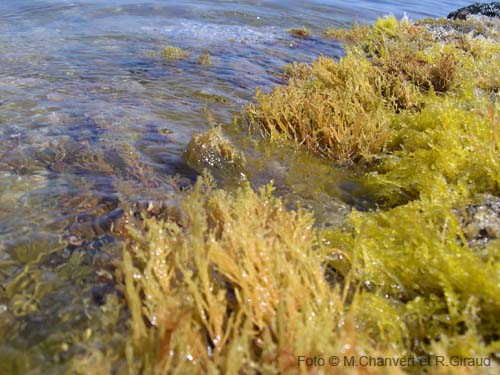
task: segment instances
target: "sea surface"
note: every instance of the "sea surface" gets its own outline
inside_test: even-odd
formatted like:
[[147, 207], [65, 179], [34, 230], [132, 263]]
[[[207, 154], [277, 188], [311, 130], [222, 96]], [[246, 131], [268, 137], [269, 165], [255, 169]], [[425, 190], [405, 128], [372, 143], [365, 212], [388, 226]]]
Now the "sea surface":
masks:
[[[40, 0], [0, 0], [0, 374], [21, 374], [40, 371], [61, 372], [60, 366], [71, 353], [65, 334], [73, 330], [87, 332], [107, 293], [113, 293], [113, 262], [121, 251], [120, 237], [112, 229], [127, 207], [146, 205], [172, 193], [168, 183], [172, 177], [187, 185], [196, 179], [196, 173], [183, 162], [183, 151], [193, 134], [205, 131], [216, 123], [230, 127], [258, 87], [267, 90], [284, 82], [279, 73], [284, 65], [293, 61], [310, 61], [321, 55], [340, 57], [343, 51], [337, 43], [320, 38], [325, 27], [349, 26], [353, 21], [370, 22], [383, 15], [407, 16], [411, 19], [446, 16], [449, 12], [470, 3], [466, 1], [312, 1], [253, 0], [234, 1]], [[279, 194], [314, 210], [322, 221], [334, 225], [351, 207], [366, 208], [366, 198], [352, 175], [300, 154], [288, 152], [270, 153], [255, 158], [250, 178], [256, 186], [274, 180]], [[166, 46], [175, 46], [187, 50], [191, 56], [181, 61], [166, 61], [159, 52]], [[315, 33], [311, 39], [296, 39], [286, 29], [305, 26]], [[198, 57], [208, 53], [212, 62], [210, 66], [200, 65]]]

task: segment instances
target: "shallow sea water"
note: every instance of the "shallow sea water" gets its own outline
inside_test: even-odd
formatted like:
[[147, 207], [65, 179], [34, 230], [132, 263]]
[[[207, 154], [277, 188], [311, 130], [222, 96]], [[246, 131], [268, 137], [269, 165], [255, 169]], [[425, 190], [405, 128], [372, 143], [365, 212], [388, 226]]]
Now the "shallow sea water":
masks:
[[[259, 86], [267, 91], [274, 85], [283, 83], [279, 75], [282, 66], [292, 61], [310, 61], [321, 54], [337, 57], [343, 55], [340, 46], [318, 36], [325, 27], [349, 25], [353, 20], [369, 22], [385, 14], [411, 17], [440, 16], [469, 3], [465, 1], [248, 1], [28, 0], [1, 0], [0, 5], [0, 374], [36, 373], [41, 367], [59, 374], [64, 358], [60, 349], [67, 331], [88, 329], [94, 313], [98, 315], [103, 293], [112, 293], [113, 261], [120, 254], [120, 238], [112, 230], [126, 207], [168, 198], [172, 191], [167, 178], [176, 175], [181, 185], [191, 183], [197, 176], [182, 160], [183, 150], [193, 134], [207, 130], [210, 123], [231, 124]], [[276, 151], [267, 154], [268, 160], [255, 155], [250, 179], [258, 186], [274, 178], [279, 193], [316, 211], [320, 219], [332, 225], [351, 207], [366, 208], [366, 199], [352, 176], [302, 154]], [[169, 44], [189, 50], [191, 57], [181, 61], [165, 61], [158, 52]], [[285, 29], [303, 26], [313, 29], [314, 37], [306, 40], [292, 38]], [[199, 65], [198, 56], [209, 52], [213, 65]]]

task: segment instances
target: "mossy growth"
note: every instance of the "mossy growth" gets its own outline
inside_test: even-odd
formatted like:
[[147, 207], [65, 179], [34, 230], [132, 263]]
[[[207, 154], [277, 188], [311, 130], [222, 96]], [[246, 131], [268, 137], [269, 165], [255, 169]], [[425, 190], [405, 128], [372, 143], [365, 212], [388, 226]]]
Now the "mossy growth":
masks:
[[287, 30], [288, 33], [294, 37], [306, 39], [308, 39], [312, 37], [312, 31], [305, 27], [301, 27], [303, 28], [291, 28]]
[[388, 300], [399, 301], [400, 307], [407, 311], [401, 317], [405, 324], [405, 332], [410, 339], [405, 349], [415, 352], [429, 352], [434, 345], [442, 344], [449, 355], [489, 357], [500, 344], [494, 333], [500, 328], [496, 319], [500, 306], [498, 278], [499, 267], [498, 258], [498, 244], [490, 244], [483, 257], [467, 246], [459, 220], [453, 208], [459, 206], [466, 198], [463, 191], [458, 191], [443, 182], [435, 185], [431, 195], [387, 211], [367, 214], [356, 213], [351, 216], [349, 222], [350, 229], [338, 232], [328, 239], [347, 253], [350, 258], [354, 259], [351, 277], [360, 281], [368, 289], [385, 295]]
[[190, 54], [190, 52], [184, 49], [174, 46], [167, 46], [162, 49], [160, 53], [160, 56], [165, 59], [170, 60], [180, 60], [184, 59], [189, 58]]
[[364, 40], [369, 35], [370, 29], [370, 25], [359, 25], [356, 21], [350, 29], [329, 28], [324, 31], [323, 36], [329, 39], [334, 39], [349, 43], [359, 43]]
[[296, 79], [306, 79], [310, 77], [312, 73], [312, 69], [311, 65], [306, 63], [302, 63], [292, 62], [293, 63], [286, 64], [283, 69], [283, 77], [289, 79], [293, 78]]
[[[403, 341], [401, 323], [397, 321], [398, 308], [374, 294], [358, 293], [351, 311], [345, 315], [341, 290], [328, 284], [322, 270], [327, 263], [335, 264], [335, 257], [342, 258], [342, 253], [323, 244], [319, 231], [313, 229], [314, 222], [311, 215], [303, 211], [287, 211], [281, 201], [273, 197], [271, 186], [256, 193], [247, 185], [232, 193], [216, 189], [206, 177], [185, 197], [184, 206], [187, 216], [184, 222], [145, 220], [142, 228], [130, 228], [134, 241], [125, 249], [122, 269], [126, 295], [132, 315], [131, 327], [134, 347], [133, 363], [142, 364], [141, 374], [189, 373], [194, 374], [219, 373], [230, 374], [262, 372], [296, 374], [310, 372], [305, 364], [297, 365], [297, 355], [315, 356], [326, 350], [338, 353], [346, 343], [356, 339], [352, 326], [362, 323], [373, 336], [388, 335], [398, 343]], [[372, 318], [363, 319], [374, 306], [385, 311], [383, 326]], [[359, 332], [364, 350], [374, 350], [372, 344], [364, 339], [365, 332]], [[385, 353], [393, 348], [378, 346]]]
[[366, 180], [374, 184], [374, 190], [378, 191], [381, 201], [385, 201], [389, 206], [401, 203], [400, 199], [413, 199], [431, 196], [435, 187], [444, 181], [451, 188], [466, 191], [469, 197], [488, 192], [498, 196], [500, 192], [500, 136], [499, 131], [500, 109], [498, 103], [493, 103], [486, 97], [477, 97], [472, 91], [469, 98], [437, 97], [426, 103], [425, 107], [420, 113], [408, 113], [395, 121], [394, 126], [399, 129], [395, 148], [391, 153], [386, 155], [373, 172], [365, 176]]

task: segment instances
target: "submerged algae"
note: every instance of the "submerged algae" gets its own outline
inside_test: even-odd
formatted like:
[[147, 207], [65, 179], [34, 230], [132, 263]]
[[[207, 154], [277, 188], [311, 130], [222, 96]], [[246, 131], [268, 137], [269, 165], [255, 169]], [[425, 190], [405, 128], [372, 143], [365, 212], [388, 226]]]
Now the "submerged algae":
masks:
[[288, 33], [293, 36], [299, 38], [305, 38], [303, 39], [311, 38], [312, 36], [312, 32], [308, 28], [304, 27], [300, 28], [292, 28], [287, 30]]
[[190, 55], [189, 51], [173, 46], [167, 46], [162, 49], [160, 54], [162, 58], [169, 60], [179, 60], [188, 58]]
[[202, 54], [198, 57], [198, 62], [202, 65], [207, 66], [211, 66], [212, 64], [212, 60], [210, 54], [207, 52], [206, 52]]

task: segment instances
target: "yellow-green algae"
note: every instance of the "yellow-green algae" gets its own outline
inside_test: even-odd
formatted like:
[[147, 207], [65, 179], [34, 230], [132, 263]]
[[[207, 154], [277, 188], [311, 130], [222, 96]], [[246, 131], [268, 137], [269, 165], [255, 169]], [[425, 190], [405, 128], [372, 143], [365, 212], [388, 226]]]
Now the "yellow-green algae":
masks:
[[472, 38], [461, 34], [450, 40], [440, 41], [424, 26], [417, 25], [405, 19], [397, 21], [393, 16], [378, 20], [371, 28], [354, 27], [351, 32], [344, 31], [336, 36], [352, 42], [346, 49], [346, 56], [337, 61], [323, 56], [313, 63], [309, 71], [303, 65], [287, 66], [286, 73], [290, 79], [288, 85], [275, 88], [269, 95], [257, 90], [255, 105], [248, 106], [246, 113], [249, 122], [273, 140], [290, 139], [319, 155], [345, 163], [362, 159], [369, 160], [383, 152], [397, 131], [392, 124], [392, 118], [405, 111], [418, 112], [434, 94], [448, 93], [459, 100], [459, 95], [477, 88], [495, 92], [497, 83], [499, 45], [496, 39]]
[[[500, 349], [497, 317], [500, 312], [498, 276], [500, 270], [496, 257], [478, 257], [465, 243], [458, 219], [452, 209], [454, 200], [444, 185], [433, 196], [385, 212], [355, 213], [348, 219], [348, 229], [332, 232], [317, 228], [309, 212], [286, 210], [281, 200], [272, 196], [272, 187], [262, 188], [257, 194], [246, 184], [233, 193], [215, 188], [211, 179], [204, 178], [183, 200], [184, 219], [163, 221], [149, 218], [128, 229], [132, 243], [124, 250], [123, 271], [125, 293], [132, 316], [129, 372], [145, 374], [219, 374], [260, 373], [283, 374], [337, 373], [335, 368], [308, 368], [297, 364], [298, 355], [319, 356], [329, 353], [358, 356], [365, 355], [403, 357], [431, 355], [489, 357]], [[498, 370], [498, 365], [493, 362], [492, 368], [473, 369], [487, 374]], [[370, 368], [368, 373], [387, 373], [387, 368]], [[452, 368], [448, 373], [463, 373], [464, 369]], [[431, 367], [429, 373], [442, 373], [439, 368]], [[404, 373], [402, 369], [393, 368], [392, 373]], [[423, 368], [407, 369], [420, 374]]]
[[210, 66], [213, 64], [212, 61], [210, 54], [207, 52], [205, 52], [198, 57], [198, 62], [202, 65], [206, 66]]
[[[453, 31], [454, 23], [442, 22], [453, 30], [444, 39], [431, 27], [389, 17], [378, 21], [371, 27], [356, 26], [352, 32], [329, 33], [352, 44], [339, 62], [322, 57], [309, 68], [302, 65], [288, 66], [289, 84], [268, 94], [257, 92], [256, 103], [245, 111], [251, 125], [274, 139], [290, 140], [333, 162], [350, 164], [362, 161], [366, 168], [363, 178], [377, 190], [382, 209], [371, 212], [353, 212], [339, 228], [325, 229], [305, 210], [289, 211], [269, 186], [255, 192], [245, 181], [234, 191], [220, 189], [206, 176], [181, 198], [183, 215], [132, 220], [127, 229], [128, 245], [124, 248], [120, 274], [130, 313], [130, 340], [125, 351], [128, 364], [123, 373], [148, 374], [411, 374], [490, 374], [499, 373], [500, 333], [500, 270], [498, 241], [487, 242], [482, 252], [468, 244], [460, 218], [469, 203], [481, 204], [484, 194], [500, 194], [498, 77], [494, 74], [499, 60], [500, 48], [494, 32], [482, 38]], [[411, 357], [458, 356], [492, 359], [488, 367], [308, 367], [298, 363], [298, 356], [328, 356], [333, 355]], [[101, 351], [92, 351], [74, 362], [78, 373], [112, 373]], [[218, 133], [195, 139], [193, 145], [212, 144], [230, 162], [235, 159]]]
[[[194, 190], [182, 201], [187, 218], [181, 221], [146, 219], [139, 228], [130, 228], [134, 240], [124, 252], [123, 268], [125, 292], [132, 316], [131, 326], [134, 355], [130, 365], [142, 365], [134, 371], [145, 374], [195, 374], [312, 373], [306, 367], [297, 365], [297, 355], [315, 356], [324, 352], [339, 353], [383, 352], [392, 353], [403, 345], [404, 327], [398, 312], [403, 309], [396, 303], [376, 294], [358, 292], [350, 300], [348, 310], [344, 294], [351, 286], [331, 285], [325, 277], [325, 268], [344, 264], [346, 255], [326, 243], [320, 230], [315, 229], [312, 215], [303, 211], [287, 211], [281, 200], [273, 197], [271, 186], [255, 192], [246, 184], [234, 193], [215, 188], [210, 179], [199, 180]], [[370, 312], [373, 308], [386, 313], [379, 322]], [[367, 333], [384, 343], [379, 346], [369, 340]], [[359, 344], [347, 348], [345, 343], [353, 343], [359, 340]], [[355, 326], [361, 323], [364, 329], [356, 331]]]
[[160, 56], [165, 59], [170, 60], [180, 60], [188, 58], [190, 55], [189, 51], [180, 48], [175, 46], [167, 46], [162, 49], [160, 53]]

